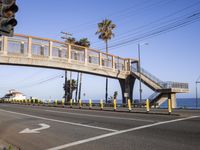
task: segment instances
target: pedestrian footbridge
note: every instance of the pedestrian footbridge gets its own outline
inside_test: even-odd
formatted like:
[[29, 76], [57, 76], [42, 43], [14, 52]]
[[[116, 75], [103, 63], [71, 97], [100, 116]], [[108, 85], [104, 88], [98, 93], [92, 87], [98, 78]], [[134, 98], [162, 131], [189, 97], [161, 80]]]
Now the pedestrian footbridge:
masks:
[[151, 103], [158, 103], [159, 105], [163, 102], [168, 98], [174, 99], [174, 108], [175, 106], [176, 93], [188, 93], [188, 83], [166, 82], [161, 81], [143, 69], [138, 72], [138, 63], [137, 59], [124, 58], [89, 48], [79, 46], [71, 44], [50, 39], [24, 35], [17, 34], [13, 37], [9, 37], [3, 36], [0, 39], [0, 64], [25, 66], [40, 67], [68, 70], [101, 76], [118, 79], [120, 83], [122, 89], [123, 97], [123, 102], [126, 102], [125, 94], [123, 93], [128, 93], [128, 98], [132, 99], [133, 91], [133, 87], [136, 79], [141, 79], [142, 82], [156, 92], [150, 98]]

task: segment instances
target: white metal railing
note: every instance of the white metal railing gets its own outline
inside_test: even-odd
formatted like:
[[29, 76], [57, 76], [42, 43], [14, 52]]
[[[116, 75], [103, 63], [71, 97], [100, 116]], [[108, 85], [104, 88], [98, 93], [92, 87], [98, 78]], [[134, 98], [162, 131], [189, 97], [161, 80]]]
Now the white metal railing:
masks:
[[18, 35], [18, 34], [13, 37], [8, 37], [2, 36], [0, 39], [0, 53], [6, 55], [19, 55], [30, 58], [35, 57], [51, 59], [57, 59], [55, 58], [63, 59], [63, 61], [67, 61], [69, 63], [75, 63], [75, 62], [86, 65], [91, 66], [89, 65], [94, 66], [102, 68], [112, 69], [114, 71], [130, 71], [128, 66], [130, 59], [120, 58], [120, 57], [109, 54], [96, 50], [76, 45], [71, 45], [71, 44], [58, 41], [54, 40], [36, 37], [23, 35]]
[[[188, 83], [182, 83], [170, 81], [163, 81], [159, 79], [147, 71], [142, 68], [140, 69], [140, 73], [155, 83], [161, 86], [163, 90], [164, 89], [176, 88], [181, 89], [189, 89]], [[133, 72], [138, 72], [139, 74], [139, 69], [137, 65], [133, 64], [131, 68], [132, 73]]]

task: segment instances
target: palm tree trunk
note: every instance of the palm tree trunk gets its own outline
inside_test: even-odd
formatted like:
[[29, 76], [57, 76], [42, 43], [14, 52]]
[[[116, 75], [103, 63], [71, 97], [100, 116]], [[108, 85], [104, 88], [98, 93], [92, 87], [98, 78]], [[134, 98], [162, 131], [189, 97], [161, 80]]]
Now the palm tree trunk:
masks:
[[[106, 89], [105, 98], [107, 104], [108, 101], [108, 77], [106, 77]], [[106, 53], [108, 54], [108, 41], [106, 39], [105, 43], [106, 41]], [[106, 65], [108, 65], [108, 55], [107, 57]]]

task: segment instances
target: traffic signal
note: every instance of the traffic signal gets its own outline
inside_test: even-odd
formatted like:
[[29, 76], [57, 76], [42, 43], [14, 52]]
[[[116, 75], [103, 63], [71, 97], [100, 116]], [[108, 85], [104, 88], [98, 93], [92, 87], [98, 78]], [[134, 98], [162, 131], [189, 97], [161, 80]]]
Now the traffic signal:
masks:
[[11, 36], [15, 35], [14, 34], [14, 28], [17, 24], [17, 20], [15, 18], [15, 14], [18, 10], [18, 6], [16, 4], [16, 0], [0, 0], [0, 35]]

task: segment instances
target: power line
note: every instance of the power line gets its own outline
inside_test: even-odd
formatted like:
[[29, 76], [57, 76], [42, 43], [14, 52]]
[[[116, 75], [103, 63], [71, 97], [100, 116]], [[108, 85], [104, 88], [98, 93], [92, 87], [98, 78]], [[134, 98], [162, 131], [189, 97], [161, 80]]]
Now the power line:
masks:
[[137, 35], [133, 37], [127, 39], [119, 43], [111, 45], [111, 46], [108, 47], [111, 48], [112, 48], [123, 45], [136, 41], [141, 40], [145, 38], [157, 35], [161, 35], [159, 34], [164, 33], [168, 31], [172, 31], [173, 28], [173, 30], [184, 26], [192, 23], [196, 21], [200, 18], [200, 12], [196, 12], [192, 14], [190, 14], [179, 20], [171, 21], [164, 25], [158, 27], [148, 32]]
[[16, 87], [19, 89], [24, 88], [28, 88], [38, 85], [51, 81], [57, 78], [61, 78], [64, 76], [61, 74], [54, 76], [44, 80], [31, 84], [25, 85], [26, 86]]
[[[176, 15], [182, 12], [185, 12], [186, 10], [198, 5], [200, 2], [195, 2], [197, 3], [193, 3], [193, 4], [186, 7], [175, 12], [171, 13], [168, 15], [155, 20], [149, 23], [139, 27], [129, 30], [124, 33], [120, 34], [118, 38], [115, 41], [115, 39], [111, 41], [113, 42], [120, 41], [125, 38], [126, 40], [129, 36], [130, 37], [136, 34], [141, 32], [142, 30], [143, 32], [146, 27], [149, 28], [153, 28], [158, 27], [157, 25], [152, 27], [151, 26], [151, 25], [158, 24], [158, 25], [160, 24], [169, 23], [169, 21], [173, 21], [177, 19], [178, 19], [180, 18], [176, 18], [171, 20], [167, 20], [167, 19], [171, 19], [171, 17]], [[130, 33], [132, 32], [134, 31], [134, 33]], [[100, 42], [96, 42], [94, 43], [98, 43]], [[181, 17], [183, 17], [182, 15]], [[94, 44], [93, 42], [92, 44]]]

